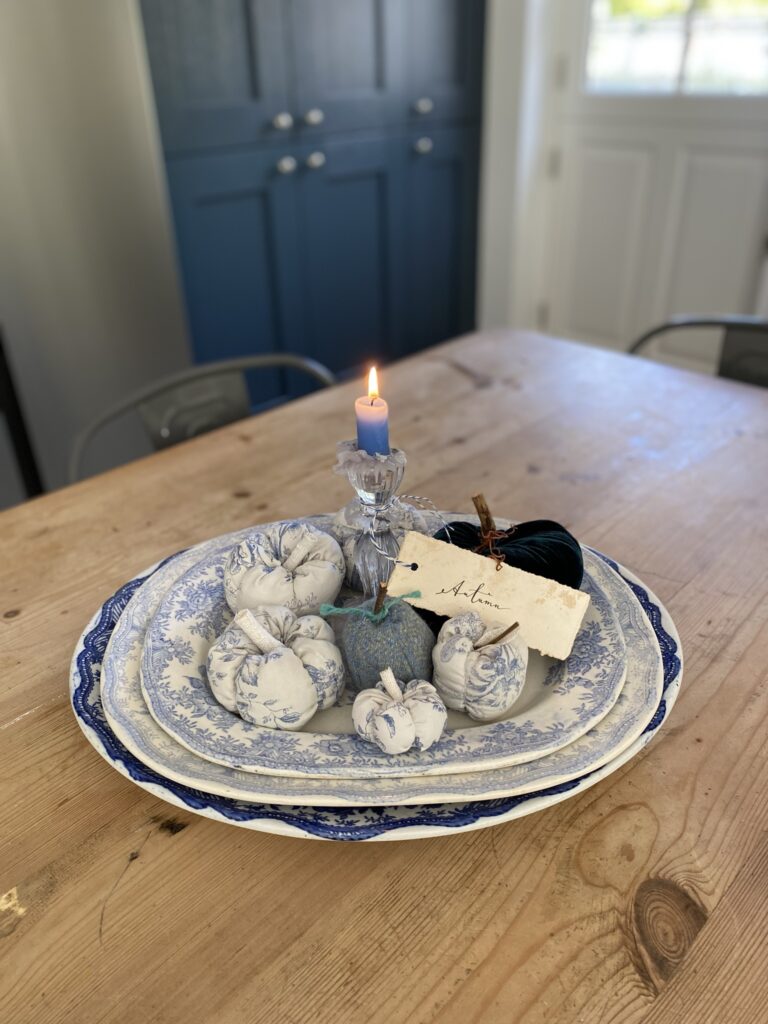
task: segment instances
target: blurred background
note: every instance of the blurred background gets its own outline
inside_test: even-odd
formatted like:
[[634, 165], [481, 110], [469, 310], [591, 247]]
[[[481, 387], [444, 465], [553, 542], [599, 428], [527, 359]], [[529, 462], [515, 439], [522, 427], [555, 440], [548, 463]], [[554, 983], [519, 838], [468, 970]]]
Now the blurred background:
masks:
[[[0, 0], [0, 507], [120, 463], [207, 427], [211, 393], [195, 391], [176, 424], [146, 396], [161, 378], [215, 361], [288, 352], [315, 359], [339, 379], [479, 327], [530, 328], [624, 351], [651, 328], [677, 315], [744, 314], [768, 318], [768, 0], [66, 0]], [[722, 335], [717, 330], [674, 330], [653, 343], [652, 357], [704, 373], [719, 372]], [[247, 374], [247, 407], [265, 408], [317, 385], [298, 369], [276, 366]], [[74, 441], [92, 422], [122, 404], [128, 407], [92, 437], [73, 467]]]

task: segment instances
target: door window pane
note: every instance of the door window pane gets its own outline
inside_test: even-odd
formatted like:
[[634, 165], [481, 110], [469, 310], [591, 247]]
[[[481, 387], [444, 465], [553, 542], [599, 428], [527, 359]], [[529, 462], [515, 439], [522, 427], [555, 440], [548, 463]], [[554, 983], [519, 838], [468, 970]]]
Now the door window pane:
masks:
[[653, 93], [768, 94], [768, 0], [593, 0], [586, 74], [587, 90], [594, 93]]
[[768, 93], [768, 0], [710, 0], [696, 9], [692, 21], [689, 49], [685, 66], [684, 91], [693, 93], [736, 94]]
[[672, 93], [676, 91], [683, 53], [685, 18], [689, 0], [593, 0], [587, 71], [589, 91], [604, 92]]

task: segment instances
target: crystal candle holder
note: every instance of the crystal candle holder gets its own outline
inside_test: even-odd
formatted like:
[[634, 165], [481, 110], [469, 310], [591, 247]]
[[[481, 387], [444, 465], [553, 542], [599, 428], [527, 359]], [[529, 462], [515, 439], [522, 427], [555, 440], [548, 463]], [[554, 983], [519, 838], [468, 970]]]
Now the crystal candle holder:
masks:
[[402, 516], [396, 495], [403, 478], [407, 459], [400, 449], [392, 449], [388, 455], [379, 454], [371, 455], [357, 447], [355, 441], [345, 441], [338, 445], [335, 471], [346, 476], [358, 497], [344, 511], [345, 525], [356, 532], [351, 555], [352, 565], [348, 583], [369, 598], [377, 594], [379, 585], [389, 579], [399, 549], [402, 527], [397, 531]]

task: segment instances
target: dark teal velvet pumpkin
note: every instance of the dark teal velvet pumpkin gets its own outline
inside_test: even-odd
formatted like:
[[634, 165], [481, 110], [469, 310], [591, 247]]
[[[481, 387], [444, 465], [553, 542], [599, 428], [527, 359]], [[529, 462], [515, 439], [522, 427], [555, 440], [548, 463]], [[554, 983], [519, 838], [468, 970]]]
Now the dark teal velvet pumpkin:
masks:
[[[523, 523], [500, 532], [502, 536], [493, 541], [494, 550], [505, 555], [504, 564], [513, 566], [536, 575], [548, 578], [575, 589], [580, 587], [583, 576], [583, 557], [579, 542], [561, 525], [551, 520], [535, 520]], [[436, 539], [447, 540], [447, 530], [453, 543], [462, 548], [477, 550], [479, 554], [490, 555], [489, 545], [483, 542], [479, 525], [463, 522], [452, 522], [435, 534]]]

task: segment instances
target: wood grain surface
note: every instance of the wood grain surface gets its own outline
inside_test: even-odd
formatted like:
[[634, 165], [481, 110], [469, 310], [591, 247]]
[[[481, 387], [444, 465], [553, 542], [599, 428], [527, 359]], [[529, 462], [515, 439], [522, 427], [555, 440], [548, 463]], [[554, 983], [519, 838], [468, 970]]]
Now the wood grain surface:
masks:
[[482, 490], [497, 516], [555, 518], [641, 575], [668, 606], [682, 635], [686, 664], [682, 693], [667, 725], [639, 758], [579, 797], [497, 828], [412, 843], [340, 844], [309, 842], [246, 831], [170, 808], [113, 771], [84, 740], [67, 702], [68, 662], [80, 630], [102, 601], [135, 572], [183, 546], [253, 523], [337, 508], [350, 498], [347, 482], [331, 473], [335, 441], [352, 435], [356, 383], [331, 389], [2, 514], [0, 592], [0, 1020], [9, 1024], [134, 1024], [138, 1022], [410, 1022], [534, 1024], [752, 1024], [768, 1020], [768, 744], [766, 740], [768, 645], [768, 392], [535, 335], [500, 332], [467, 337], [384, 369], [381, 389], [390, 404], [393, 441], [408, 452], [407, 492], [429, 495], [440, 507], [471, 511], [471, 496]]

